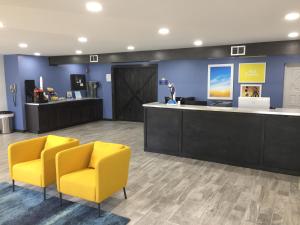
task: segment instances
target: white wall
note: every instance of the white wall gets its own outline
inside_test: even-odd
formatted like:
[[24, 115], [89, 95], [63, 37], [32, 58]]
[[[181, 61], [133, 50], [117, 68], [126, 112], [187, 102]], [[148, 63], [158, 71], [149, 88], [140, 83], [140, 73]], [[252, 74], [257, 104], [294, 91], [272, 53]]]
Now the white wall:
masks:
[[7, 106], [6, 89], [5, 79], [4, 68], [4, 59], [3, 55], [0, 55], [0, 111], [1, 111], [7, 110]]

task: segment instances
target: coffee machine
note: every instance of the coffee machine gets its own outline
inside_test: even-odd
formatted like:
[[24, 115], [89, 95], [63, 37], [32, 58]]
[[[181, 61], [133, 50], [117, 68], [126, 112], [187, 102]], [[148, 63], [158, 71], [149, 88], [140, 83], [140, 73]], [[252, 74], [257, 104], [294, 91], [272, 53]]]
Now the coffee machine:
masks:
[[100, 83], [97, 81], [88, 81], [86, 82], [87, 88], [87, 97], [93, 98], [97, 98], [97, 90], [99, 86], [100, 88]]
[[35, 88], [34, 91], [34, 102], [37, 103], [47, 103], [48, 101], [48, 100], [44, 94], [44, 93], [43, 89], [37, 88]]

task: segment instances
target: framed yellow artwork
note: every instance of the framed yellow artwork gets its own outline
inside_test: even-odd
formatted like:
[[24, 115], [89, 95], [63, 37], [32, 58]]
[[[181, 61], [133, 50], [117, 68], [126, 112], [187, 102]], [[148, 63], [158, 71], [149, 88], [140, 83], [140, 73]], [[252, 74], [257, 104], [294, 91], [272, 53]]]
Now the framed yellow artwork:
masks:
[[239, 64], [239, 83], [265, 83], [266, 75], [266, 63], [243, 63]]

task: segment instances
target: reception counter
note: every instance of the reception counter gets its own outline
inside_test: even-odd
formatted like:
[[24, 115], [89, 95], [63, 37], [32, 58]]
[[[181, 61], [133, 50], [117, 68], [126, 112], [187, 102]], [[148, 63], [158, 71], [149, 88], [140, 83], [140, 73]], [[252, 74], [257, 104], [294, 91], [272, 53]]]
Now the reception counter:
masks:
[[68, 127], [84, 123], [100, 120], [102, 119], [102, 110], [103, 106], [102, 99], [88, 98], [84, 98], [79, 100], [74, 99], [57, 101], [45, 103], [25, 103], [26, 118], [27, 130], [34, 133], [41, 133], [51, 131]]
[[144, 104], [145, 120], [145, 127], [144, 131], [145, 137], [145, 151], [180, 156], [234, 165], [265, 170], [295, 175], [300, 175], [300, 110], [288, 109], [261, 109], [233, 108], [202, 106], [178, 105], [169, 105], [157, 103]]

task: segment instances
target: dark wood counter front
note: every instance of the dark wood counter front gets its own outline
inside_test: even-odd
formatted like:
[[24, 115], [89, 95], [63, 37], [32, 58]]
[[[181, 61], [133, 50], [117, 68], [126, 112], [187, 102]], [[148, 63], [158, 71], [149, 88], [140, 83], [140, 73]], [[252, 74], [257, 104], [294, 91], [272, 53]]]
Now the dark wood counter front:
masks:
[[27, 130], [34, 133], [41, 133], [51, 131], [68, 127], [80, 124], [94, 121], [101, 120], [103, 116], [102, 117], [103, 106], [102, 99], [83, 99], [81, 100], [61, 101], [53, 103], [37, 104], [33, 103], [29, 103], [25, 105], [26, 117]]
[[237, 112], [207, 109], [195, 110], [177, 107], [173, 108], [167, 107], [153, 107], [149, 106], [145, 106], [145, 151], [179, 156], [234, 165], [294, 175], [300, 175], [300, 118], [297, 114], [293, 115], [289, 115], [262, 113], [257, 113]]

